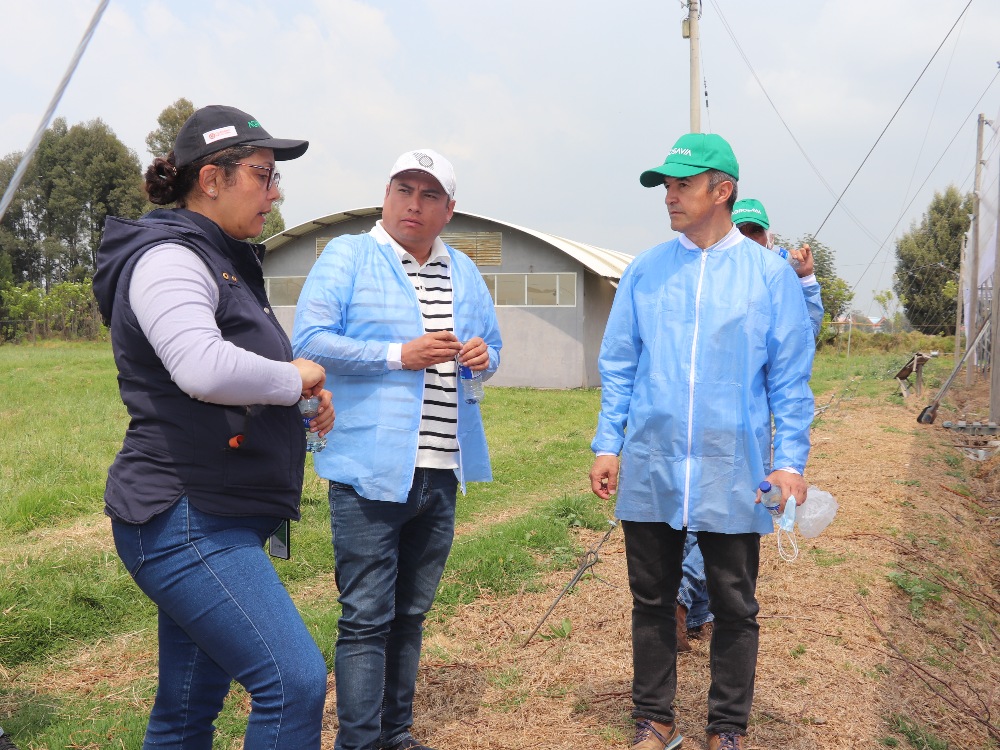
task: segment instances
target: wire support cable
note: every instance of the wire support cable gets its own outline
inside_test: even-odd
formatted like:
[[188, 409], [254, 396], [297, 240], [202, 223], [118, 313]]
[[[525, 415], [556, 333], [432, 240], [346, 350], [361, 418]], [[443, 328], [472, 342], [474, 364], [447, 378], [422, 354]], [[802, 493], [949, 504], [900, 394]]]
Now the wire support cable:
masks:
[[585, 573], [596, 565], [600, 559], [598, 553], [600, 549], [610, 536], [617, 526], [617, 521], [609, 520], [609, 528], [600, 541], [583, 555], [579, 566], [571, 579], [556, 598], [531, 633], [525, 640], [521, 647], [525, 648], [554, 610], [563, 597], [578, 583]]
[[54, 112], [87, 47], [110, 0], [102, 0], [95, 13], [77, 48], [68, 68], [61, 81], [52, 99], [32, 140], [22, 157], [0, 202], [0, 220], [1, 222], [25, 174], [34, 154], [37, 149]]

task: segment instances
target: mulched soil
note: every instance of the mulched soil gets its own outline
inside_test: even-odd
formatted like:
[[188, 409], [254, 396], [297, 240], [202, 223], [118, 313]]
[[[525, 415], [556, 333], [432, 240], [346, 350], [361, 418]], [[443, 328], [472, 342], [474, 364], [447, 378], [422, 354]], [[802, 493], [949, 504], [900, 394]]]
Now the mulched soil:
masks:
[[[927, 402], [844, 399], [824, 414], [814, 431], [808, 480], [837, 497], [841, 507], [835, 522], [816, 540], [799, 539], [800, 557], [790, 564], [778, 558], [774, 536], [764, 538], [759, 588], [761, 639], [755, 701], [746, 747], [790, 750], [863, 748], [909, 744], [892, 726], [899, 715], [955, 748], [982, 747], [988, 734], [997, 732], [996, 702], [1000, 680], [998, 645], [997, 546], [1000, 541], [1000, 458], [978, 464], [963, 458], [941, 420], [963, 416], [973, 420], [983, 395], [956, 391], [955, 405], [942, 411], [935, 425], [917, 425], [916, 416]], [[600, 550], [600, 562], [558, 606], [540, 632], [525, 646], [523, 642], [573, 574], [565, 571], [548, 576], [541, 589], [499, 601], [482, 596], [446, 621], [429, 627], [419, 682], [414, 733], [438, 750], [625, 748], [631, 744], [631, 691], [630, 604], [621, 531], [617, 529]], [[680, 655], [677, 712], [686, 750], [703, 748], [709, 671], [707, 642], [693, 641], [694, 651]], [[899, 574], [929, 587], [920, 608], [888, 575]], [[336, 718], [331, 699], [324, 748], [333, 746]], [[573, 627], [568, 637], [554, 637], [548, 626], [568, 619]], [[579, 534], [580, 548], [592, 548], [604, 534], [588, 531]]]

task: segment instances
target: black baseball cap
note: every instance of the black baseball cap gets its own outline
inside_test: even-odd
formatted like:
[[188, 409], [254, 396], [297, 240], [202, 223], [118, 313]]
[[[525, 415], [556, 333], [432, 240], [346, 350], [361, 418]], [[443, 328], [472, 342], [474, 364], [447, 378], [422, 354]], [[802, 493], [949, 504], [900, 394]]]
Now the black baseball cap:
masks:
[[304, 154], [308, 147], [308, 141], [272, 138], [257, 119], [236, 108], [222, 105], [210, 105], [199, 109], [185, 121], [178, 133], [174, 146], [175, 166], [182, 167], [197, 161], [218, 151], [237, 145], [247, 145], [272, 149], [276, 161], [296, 159]]

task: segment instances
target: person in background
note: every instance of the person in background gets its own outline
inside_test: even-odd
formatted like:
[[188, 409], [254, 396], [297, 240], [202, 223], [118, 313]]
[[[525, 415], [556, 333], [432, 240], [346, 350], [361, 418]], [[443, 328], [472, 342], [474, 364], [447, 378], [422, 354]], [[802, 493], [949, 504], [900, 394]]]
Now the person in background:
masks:
[[[685, 547], [682, 579], [679, 590], [677, 605], [677, 651], [684, 652], [692, 650], [689, 639], [706, 639], [711, 637], [713, 616], [708, 606], [708, 595], [704, 569], [704, 562], [695, 533], [689, 532]], [[793, 267], [799, 279], [815, 337], [819, 335], [824, 312], [821, 296], [821, 287], [814, 274], [814, 259], [809, 244], [787, 252], [798, 262]], [[773, 236], [769, 230], [769, 219], [763, 203], [754, 199], [742, 199], [735, 202], [731, 216], [734, 224], [742, 234], [770, 250], [773, 245]]]
[[116, 548], [128, 572], [158, 609], [159, 683], [142, 747], [211, 750], [215, 720], [234, 679], [250, 693], [251, 708], [243, 745], [246, 750], [318, 750], [326, 688], [326, 663], [263, 548], [268, 536], [299, 518], [305, 451], [304, 424], [296, 406], [302, 396], [321, 396], [321, 409], [310, 428], [324, 434], [335, 417], [322, 365], [293, 357], [290, 343], [266, 298], [261, 263], [265, 247], [244, 241], [261, 233], [268, 212], [279, 197], [277, 162], [302, 156], [309, 142], [272, 138], [255, 118], [230, 106], [211, 105], [198, 110], [182, 125], [170, 155], [156, 159], [145, 173], [145, 189], [152, 204], [177, 206], [153, 211], [136, 221], [109, 217], [97, 258], [94, 292], [110, 332], [121, 396], [131, 418], [122, 447], [109, 470], [105, 496]]
[[[602, 404], [592, 448], [596, 456], [589, 475], [594, 493], [605, 500], [617, 492], [616, 513], [624, 530], [632, 609], [634, 750], [673, 750], [682, 744], [673, 706], [676, 689], [676, 603], [687, 531], [696, 531], [704, 562], [714, 627], [711, 639], [707, 734], [709, 750], [740, 750], [752, 707], [758, 645], [756, 586], [761, 536], [774, 530], [770, 515], [758, 502], [756, 488], [764, 478], [782, 490], [781, 510], [792, 494], [800, 505], [806, 498], [805, 468], [814, 403], [808, 384], [815, 345], [799, 282], [787, 262], [744, 237], [731, 222], [740, 168], [729, 144], [716, 134], [686, 134], [677, 141], [661, 166], [644, 171], [639, 180], [646, 187], [664, 186], [671, 227], [681, 236], [638, 255], [621, 276], [601, 347]], [[776, 427], [772, 444], [771, 419]]]
[[492, 475], [479, 406], [459, 396], [455, 360], [489, 377], [498, 367], [501, 341], [493, 303], [480, 271], [467, 256], [446, 245], [439, 236], [454, 214], [456, 181], [452, 164], [434, 150], [422, 149], [403, 153], [389, 172], [381, 218], [367, 234], [337, 237], [328, 244], [308, 275], [298, 302], [293, 335], [294, 353], [322, 364], [330, 375], [338, 417], [326, 450], [316, 456], [316, 471], [328, 481], [336, 578], [342, 607], [335, 653], [336, 700], [339, 723], [336, 750], [429, 750], [410, 733], [424, 619], [432, 604], [453, 540], [457, 487], [469, 481], [491, 481]]
[[[819, 336], [824, 312], [821, 296], [821, 287], [814, 273], [814, 260], [809, 244], [796, 249], [788, 250], [789, 255], [798, 263], [793, 267], [802, 285], [802, 290], [815, 336]], [[732, 220], [742, 234], [769, 249], [773, 249], [773, 235], [769, 230], [770, 225], [767, 213], [762, 203], [755, 199], [742, 199], [735, 202], [732, 213]]]
[[697, 533], [688, 530], [683, 553], [682, 578], [678, 589], [676, 619], [677, 652], [687, 652], [693, 650], [689, 640], [710, 640], [713, 629], [713, 616], [710, 609], [703, 556], [697, 542]]

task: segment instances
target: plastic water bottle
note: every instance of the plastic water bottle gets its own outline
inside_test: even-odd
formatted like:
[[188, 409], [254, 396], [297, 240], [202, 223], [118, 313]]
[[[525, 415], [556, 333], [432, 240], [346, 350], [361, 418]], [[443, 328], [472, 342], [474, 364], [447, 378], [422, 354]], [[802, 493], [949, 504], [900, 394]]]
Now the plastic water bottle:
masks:
[[759, 488], [762, 494], [761, 502], [774, 519], [781, 518], [780, 503], [782, 498], [782, 494], [780, 488], [772, 485], [771, 483], [765, 480], [760, 483]]
[[789, 262], [793, 269], [798, 269], [800, 262], [790, 254], [787, 249], [780, 247], [775, 247], [774, 250], [779, 256]]
[[462, 394], [465, 402], [471, 404], [482, 402], [485, 394], [483, 381], [481, 371], [474, 371], [470, 368], [460, 364], [459, 367], [460, 380], [462, 385]]
[[805, 502], [798, 509], [796, 520], [800, 533], [806, 538], [816, 538], [831, 523], [838, 510], [838, 503], [832, 495], [814, 486], [809, 486]]
[[306, 448], [307, 452], [317, 453], [323, 450], [326, 446], [326, 438], [322, 436], [317, 432], [313, 432], [310, 427], [310, 421], [317, 416], [319, 408], [319, 397], [302, 398], [298, 404], [300, 412], [302, 416], [306, 439]]

